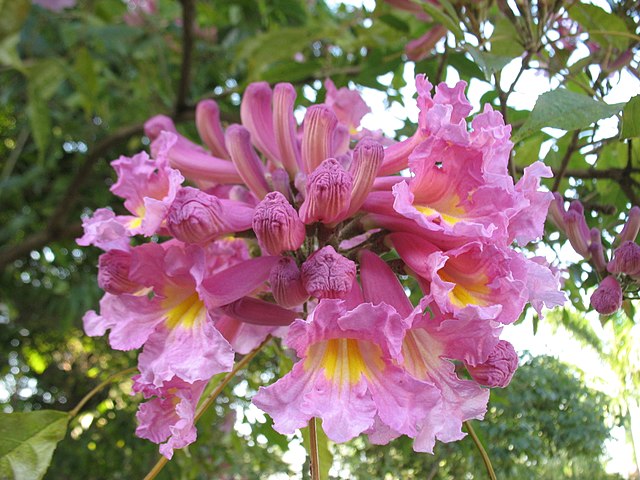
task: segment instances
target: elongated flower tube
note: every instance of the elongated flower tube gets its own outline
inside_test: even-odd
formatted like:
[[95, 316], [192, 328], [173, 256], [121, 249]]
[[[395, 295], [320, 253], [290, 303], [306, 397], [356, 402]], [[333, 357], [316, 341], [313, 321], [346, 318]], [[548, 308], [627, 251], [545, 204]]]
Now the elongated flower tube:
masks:
[[275, 140], [274, 129], [271, 104], [272, 100], [272, 90], [266, 82], [257, 82], [249, 85], [245, 91], [241, 104], [240, 113], [243, 126], [250, 132], [251, 142], [272, 162], [275, 167], [283, 167], [282, 162], [280, 160], [278, 147]]
[[295, 88], [290, 83], [280, 83], [275, 86], [273, 97], [273, 123], [276, 143], [280, 154], [280, 159], [285, 169], [293, 179], [300, 169], [301, 161], [301, 156], [300, 149], [297, 138], [297, 127], [296, 120], [293, 113], [295, 104], [296, 94]]
[[279, 261], [273, 268], [270, 273], [269, 281], [274, 298], [278, 304], [284, 307], [289, 308], [298, 306], [304, 303], [310, 297], [303, 284], [300, 270], [293, 259], [289, 257], [282, 257]]
[[570, 206], [564, 217], [566, 229], [566, 235], [575, 251], [581, 255], [587, 260], [591, 258], [589, 247], [591, 240], [591, 235], [584, 216], [584, 208], [579, 201], [573, 201]]
[[325, 160], [333, 156], [334, 136], [334, 132], [338, 124], [338, 120], [332, 110], [323, 105], [314, 105], [309, 108], [305, 115], [303, 126], [303, 135], [301, 147], [301, 157], [304, 172], [308, 174], [312, 172]]
[[198, 189], [190, 187], [183, 187], [178, 193], [167, 214], [166, 223], [169, 232], [176, 238], [186, 243], [197, 244], [205, 244], [223, 235], [235, 232], [250, 229], [253, 215], [253, 209], [241, 203], [228, 200], [222, 201], [216, 197], [205, 193]]
[[598, 287], [591, 296], [590, 303], [595, 310], [602, 315], [611, 315], [620, 309], [623, 298], [622, 289], [617, 279], [613, 276], [608, 276], [603, 279]]
[[634, 277], [640, 275], [640, 246], [633, 241], [624, 241], [619, 247], [614, 250], [613, 258], [606, 267], [609, 272], [614, 274], [623, 273]]
[[486, 386], [493, 388], [505, 388], [510, 382], [518, 366], [518, 356], [512, 344], [504, 340], [500, 340], [494, 349], [488, 357], [486, 361], [474, 366], [466, 364], [466, 366], [473, 379], [480, 384]]
[[262, 326], [287, 326], [293, 322], [297, 315], [294, 311], [288, 310], [278, 305], [255, 298], [251, 297], [244, 297], [220, 308], [225, 314], [245, 323]]
[[600, 273], [606, 271], [607, 263], [605, 259], [601, 236], [601, 231], [597, 228], [593, 227], [590, 231], [590, 240], [589, 251], [591, 255], [591, 260], [593, 264]]
[[320, 299], [327, 298], [332, 299], [341, 298], [345, 298], [350, 291], [356, 275], [356, 266], [354, 262], [337, 253], [332, 246], [325, 246], [309, 257], [302, 265], [302, 278], [305, 289], [311, 295]]
[[256, 207], [252, 222], [253, 229], [262, 249], [270, 255], [278, 255], [285, 251], [297, 250], [302, 244], [305, 238], [305, 227], [298, 214], [285, 197], [279, 192], [270, 192]]
[[384, 158], [384, 149], [380, 143], [365, 138], [358, 143], [353, 153], [353, 159], [349, 170], [353, 177], [353, 186], [351, 192], [351, 198], [347, 216], [350, 216], [359, 210], [371, 190], [379, 168]]
[[300, 217], [305, 224], [320, 222], [326, 224], [336, 223], [346, 217], [350, 205], [353, 177], [336, 159], [331, 158], [324, 161], [308, 176], [306, 187], [306, 197], [300, 208]]
[[640, 207], [634, 205], [629, 211], [627, 221], [624, 226], [622, 230], [616, 239], [616, 243], [621, 244], [627, 241], [635, 242], [635, 240], [640, 230]]
[[226, 145], [232, 160], [244, 182], [259, 198], [263, 198], [271, 190], [266, 180], [264, 165], [251, 146], [249, 131], [240, 125], [230, 125], [226, 132]]
[[274, 428], [281, 433], [292, 433], [298, 428], [303, 428], [311, 417], [321, 417], [324, 431], [331, 440], [338, 442], [347, 441], [372, 427], [376, 418], [394, 430], [413, 436], [417, 433], [416, 424], [435, 401], [435, 394], [393, 363], [399, 359], [402, 339], [406, 323], [394, 309], [384, 304], [363, 303], [350, 310], [345, 300], [322, 300], [312, 313], [308, 321], [297, 320], [291, 325], [286, 342], [301, 359], [288, 374], [269, 387], [261, 387], [252, 402], [274, 418]]
[[172, 133], [164, 131], [160, 135], [152, 144], [152, 151], [156, 145], [162, 145], [167, 151], [167, 157], [170, 165], [181, 172], [188, 179], [194, 181], [207, 181], [216, 184], [230, 184], [241, 183], [242, 179], [237, 170], [234, 164], [226, 160], [211, 155], [200, 149], [191, 148], [178, 141], [176, 135]]
[[220, 111], [217, 103], [213, 100], [208, 99], [199, 102], [196, 108], [196, 126], [200, 137], [209, 148], [212, 153], [217, 157], [225, 159], [229, 159], [230, 157], [225, 145], [224, 135], [220, 121]]
[[127, 293], [131, 294], [140, 290], [142, 286], [129, 278], [129, 274], [131, 263], [131, 252], [114, 249], [106, 252], [99, 257], [98, 286], [106, 292], [116, 295]]

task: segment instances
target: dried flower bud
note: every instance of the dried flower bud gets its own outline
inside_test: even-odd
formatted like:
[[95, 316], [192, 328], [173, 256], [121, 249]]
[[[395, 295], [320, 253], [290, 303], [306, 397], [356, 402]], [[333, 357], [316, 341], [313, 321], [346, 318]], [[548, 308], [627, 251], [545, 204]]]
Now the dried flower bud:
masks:
[[591, 297], [590, 301], [591, 305], [596, 311], [602, 315], [610, 315], [616, 312], [621, 306], [623, 298], [621, 286], [620, 285], [614, 276], [608, 276], [602, 280], [600, 284]]
[[317, 298], [345, 298], [351, 289], [356, 275], [356, 266], [354, 262], [337, 253], [331, 246], [326, 246], [316, 252], [303, 263], [302, 268], [302, 277], [305, 288], [309, 294]]
[[352, 175], [335, 159], [331, 158], [322, 162], [318, 168], [309, 175], [306, 185], [306, 197], [300, 209], [300, 216], [304, 223], [309, 224], [319, 221], [326, 224], [335, 223], [345, 218], [349, 207], [353, 180]]
[[113, 249], [99, 256], [98, 286], [103, 290], [111, 294], [118, 295], [128, 293], [134, 293], [143, 287], [129, 279], [129, 274], [131, 262], [131, 252]]
[[252, 226], [262, 248], [271, 255], [278, 255], [284, 251], [295, 250], [301, 246], [305, 237], [305, 227], [295, 210], [280, 192], [270, 192], [257, 206], [253, 217]]
[[607, 270], [612, 274], [623, 273], [632, 276], [640, 275], [640, 246], [632, 241], [625, 241], [614, 251], [613, 258], [607, 266]]
[[177, 193], [174, 201], [169, 209], [166, 219], [167, 228], [172, 235], [183, 242], [193, 244], [203, 244], [211, 241], [222, 235], [229, 233], [248, 229], [251, 225], [252, 209], [237, 202], [229, 201], [224, 202], [212, 195], [207, 194], [197, 189], [189, 187], [184, 187]]
[[293, 259], [289, 257], [283, 257], [271, 271], [269, 279], [272, 293], [277, 303], [282, 306], [288, 308], [294, 307], [302, 304], [310, 297], [303, 285], [300, 270]]
[[495, 387], [504, 388], [509, 384], [518, 366], [518, 356], [512, 344], [504, 340], [500, 340], [488, 357], [486, 361], [475, 366], [467, 365], [467, 369], [474, 380], [480, 384], [493, 388]]

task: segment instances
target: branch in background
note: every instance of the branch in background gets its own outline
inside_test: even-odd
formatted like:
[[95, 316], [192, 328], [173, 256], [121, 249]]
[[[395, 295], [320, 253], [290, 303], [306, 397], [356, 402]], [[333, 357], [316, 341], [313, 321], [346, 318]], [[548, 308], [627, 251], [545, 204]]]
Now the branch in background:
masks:
[[564, 176], [567, 170], [568, 164], [572, 155], [577, 147], [578, 139], [580, 131], [576, 130], [573, 134], [569, 145], [562, 159], [561, 164], [559, 170], [555, 173], [554, 177], [555, 177], [553, 185], [551, 189], [552, 193], [557, 191]]
[[182, 46], [182, 59], [180, 77], [177, 93], [175, 107], [175, 115], [177, 116], [187, 108], [187, 99], [189, 94], [191, 71], [191, 66], [193, 55], [193, 47], [194, 39], [193, 32], [195, 15], [194, 0], [181, 0], [182, 8], [182, 25], [183, 29]]

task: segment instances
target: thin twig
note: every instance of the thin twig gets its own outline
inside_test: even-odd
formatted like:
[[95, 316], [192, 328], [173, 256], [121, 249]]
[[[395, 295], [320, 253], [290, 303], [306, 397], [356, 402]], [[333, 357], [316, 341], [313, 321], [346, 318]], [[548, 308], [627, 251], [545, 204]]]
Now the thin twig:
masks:
[[[260, 351], [271, 339], [269, 335], [259, 346], [243, 357], [223, 379], [220, 383], [206, 398], [199, 406], [194, 417], [194, 423], [196, 423], [210, 406], [214, 403], [217, 397], [224, 389], [230, 381], [234, 378], [238, 371], [244, 368]], [[169, 461], [166, 457], [161, 456], [154, 466], [144, 478], [144, 480], [153, 480], [160, 472]]]
[[566, 172], [571, 157], [575, 150], [577, 146], [578, 138], [580, 131], [576, 130], [573, 134], [569, 145], [562, 159], [561, 164], [559, 169], [556, 173], [554, 182], [551, 191], [553, 192], [557, 191], [564, 176]]
[[180, 114], [187, 106], [187, 100], [190, 88], [191, 68], [193, 53], [193, 49], [194, 37], [193, 32], [195, 15], [194, 0], [180, 0], [182, 7], [182, 26], [183, 30], [182, 41], [182, 59], [180, 75], [176, 97], [175, 110], [176, 115]]
[[121, 376], [126, 375], [133, 372], [137, 370], [137, 367], [131, 367], [126, 369], [119, 372], [115, 373], [110, 376], [105, 380], [92, 389], [89, 393], [84, 396], [76, 406], [69, 413], [70, 417], [75, 417], [81, 410], [88, 401], [96, 394], [102, 390], [105, 386], [109, 385], [112, 381]]
[[310, 468], [310, 472], [311, 480], [320, 480], [319, 450], [317, 441], [316, 418], [312, 417], [309, 421], [308, 428], [309, 426], [309, 450]]
[[481, 456], [489, 477], [492, 480], [497, 480], [495, 473], [488, 455], [479, 439], [476, 434], [469, 421], [465, 421], [464, 424], [467, 430], [475, 444]]

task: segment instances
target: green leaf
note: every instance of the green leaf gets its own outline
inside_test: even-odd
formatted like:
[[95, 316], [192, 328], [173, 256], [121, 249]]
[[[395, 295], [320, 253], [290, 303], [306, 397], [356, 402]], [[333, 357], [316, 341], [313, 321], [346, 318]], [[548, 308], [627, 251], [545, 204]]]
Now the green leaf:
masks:
[[514, 25], [510, 20], [503, 16], [501, 16], [495, 23], [493, 32], [490, 39], [491, 43], [491, 53], [500, 56], [507, 56], [511, 58], [514, 58], [520, 55], [525, 50], [520, 43], [520, 39], [517, 31]]
[[450, 4], [447, 5], [448, 2], [442, 2], [449, 15], [435, 5], [428, 3], [424, 3], [421, 5], [426, 13], [428, 13], [433, 19], [435, 21], [442, 24], [446, 28], [460, 41], [464, 39], [464, 34], [459, 25], [459, 21], [453, 9], [453, 16], [450, 16], [452, 12]]
[[0, 12], [3, 12], [0, 16], [0, 41], [11, 35], [19, 31], [27, 18], [31, 5], [31, 0], [0, 0]]
[[620, 137], [623, 139], [638, 137], [640, 137], [640, 95], [636, 95], [624, 106], [622, 117], [622, 125]]
[[[329, 441], [321, 426], [320, 421], [316, 419], [316, 427], [318, 451], [319, 455], [320, 479], [318, 480], [329, 480], [329, 471], [333, 462], [333, 455], [330, 450], [328, 445]], [[309, 428], [305, 426], [301, 431], [303, 438], [303, 445], [308, 453], [310, 448], [309, 437]]]
[[516, 142], [523, 139], [545, 127], [551, 127], [570, 131], [586, 127], [598, 120], [610, 117], [618, 113], [623, 108], [624, 104], [608, 104], [595, 100], [588, 96], [576, 93], [563, 88], [560, 88], [543, 94], [538, 98], [533, 110], [523, 126], [514, 134], [512, 140]]
[[495, 73], [499, 71], [514, 58], [510, 56], [498, 55], [492, 53], [484, 52], [471, 45], [464, 45], [464, 47], [471, 55], [474, 60], [483, 72], [487, 80], [491, 80], [491, 76]]
[[[575, 3], [569, 10], [570, 17], [579, 23], [582, 28], [589, 34], [590, 39], [606, 49], [611, 46], [620, 50], [626, 49], [629, 44], [629, 37], [617, 35], [623, 33], [629, 33], [627, 29], [625, 21], [621, 18], [604, 10], [596, 5], [581, 3]], [[593, 31], [598, 33], [591, 33]], [[612, 32], [612, 34], [605, 33]]]
[[65, 437], [67, 425], [69, 418], [68, 413], [51, 410], [42, 410], [33, 412], [5, 414], [0, 412], [0, 478], [4, 479], [27, 480], [37, 480], [43, 477], [49, 465], [57, 443]]

